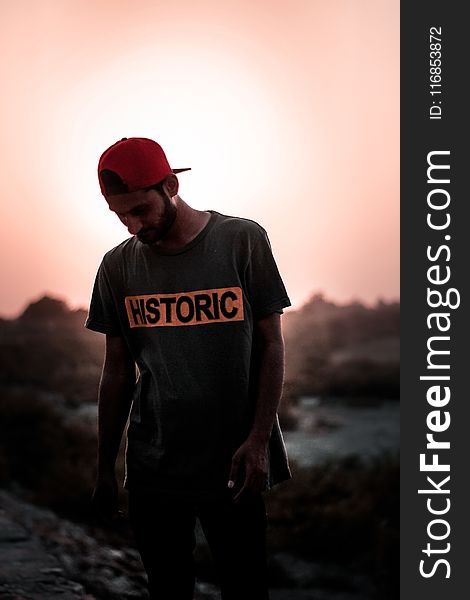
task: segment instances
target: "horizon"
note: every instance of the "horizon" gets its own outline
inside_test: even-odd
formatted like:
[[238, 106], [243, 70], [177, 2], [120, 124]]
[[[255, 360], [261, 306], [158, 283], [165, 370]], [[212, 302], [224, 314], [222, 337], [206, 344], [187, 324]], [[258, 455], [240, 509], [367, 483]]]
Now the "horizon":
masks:
[[[293, 312], [300, 310], [308, 304], [316, 299], [320, 299], [326, 303], [339, 307], [346, 307], [358, 304], [368, 309], [373, 309], [382, 304], [400, 304], [400, 298], [387, 298], [379, 297], [373, 302], [366, 302], [359, 298], [352, 298], [348, 300], [339, 301], [329, 296], [323, 291], [318, 290], [312, 292], [308, 298], [299, 305], [293, 305], [284, 309], [284, 313]], [[74, 304], [67, 299], [65, 295], [46, 291], [24, 302], [21, 308], [14, 313], [7, 315], [0, 312], [0, 319], [7, 320], [15, 320], [21, 316], [28, 307], [40, 301], [45, 298], [62, 302], [70, 312], [79, 311], [88, 311], [88, 306], [84, 304]]]

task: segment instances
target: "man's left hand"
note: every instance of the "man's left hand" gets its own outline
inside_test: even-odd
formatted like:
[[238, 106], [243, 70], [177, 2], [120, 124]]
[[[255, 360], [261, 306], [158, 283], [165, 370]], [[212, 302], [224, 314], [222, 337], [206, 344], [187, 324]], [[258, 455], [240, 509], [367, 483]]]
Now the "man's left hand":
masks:
[[248, 438], [240, 447], [233, 456], [232, 461], [228, 485], [230, 489], [235, 487], [239, 478], [243, 477], [242, 487], [234, 497], [234, 502], [238, 503], [242, 498], [249, 494], [256, 494], [261, 493], [265, 489], [268, 470], [267, 443], [250, 438]]

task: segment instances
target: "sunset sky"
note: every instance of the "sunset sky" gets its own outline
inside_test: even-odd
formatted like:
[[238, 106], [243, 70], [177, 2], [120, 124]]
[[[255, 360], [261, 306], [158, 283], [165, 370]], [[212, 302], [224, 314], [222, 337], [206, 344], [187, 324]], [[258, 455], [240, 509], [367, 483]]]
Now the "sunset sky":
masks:
[[87, 306], [96, 271], [103, 254], [128, 236], [101, 196], [96, 175], [97, 160], [104, 149], [122, 137], [145, 136], [161, 142], [173, 167], [193, 167], [180, 176], [180, 195], [192, 206], [255, 219], [268, 230], [274, 253], [295, 308], [320, 291], [333, 301], [346, 302], [355, 299], [368, 303], [399, 298], [399, 0], [1, 0], [0, 5], [0, 75], [3, 87], [0, 97], [2, 207], [0, 228], [2, 290], [0, 316], [16, 316], [28, 303], [46, 293], [66, 299], [72, 307]]

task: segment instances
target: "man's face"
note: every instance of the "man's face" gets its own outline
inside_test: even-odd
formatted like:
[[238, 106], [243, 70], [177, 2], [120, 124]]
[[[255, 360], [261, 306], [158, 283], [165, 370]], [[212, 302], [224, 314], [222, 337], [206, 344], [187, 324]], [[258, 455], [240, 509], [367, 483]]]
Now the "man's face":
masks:
[[176, 217], [177, 209], [175, 204], [165, 190], [161, 192], [153, 189], [147, 191], [143, 190], [129, 193], [109, 196], [106, 198], [110, 210], [115, 213], [127, 228], [130, 234], [135, 235], [142, 243], [151, 244], [159, 241], [165, 237], [173, 224]]

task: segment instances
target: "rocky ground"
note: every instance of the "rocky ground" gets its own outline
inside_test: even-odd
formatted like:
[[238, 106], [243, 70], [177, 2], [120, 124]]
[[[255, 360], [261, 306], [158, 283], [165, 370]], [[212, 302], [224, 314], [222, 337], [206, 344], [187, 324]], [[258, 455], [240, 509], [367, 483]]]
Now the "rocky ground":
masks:
[[[4, 491], [0, 491], [0, 598], [7, 600], [106, 600], [111, 599], [134, 600], [147, 598], [145, 587], [145, 576], [136, 550], [132, 548], [117, 549], [99, 542], [88, 534], [83, 527], [58, 517], [51, 511], [31, 505]], [[196, 600], [214, 599], [210, 586], [201, 584], [197, 592]]]
[[[5, 490], [0, 490], [0, 599], [7, 600], [143, 600], [148, 598], [145, 588], [145, 577], [136, 549], [129, 547], [112, 547], [92, 537], [84, 527], [58, 517], [51, 511], [31, 505]], [[273, 589], [271, 595], [272, 600], [370, 600], [371, 596], [367, 581], [350, 581], [349, 592], [318, 586], [318, 580], [336, 579], [335, 569], [300, 561], [288, 555], [277, 555], [272, 558], [278, 573], [282, 570], [284, 578], [290, 578], [296, 589]], [[194, 600], [219, 600], [220, 596], [215, 587], [208, 583], [198, 582]]]

